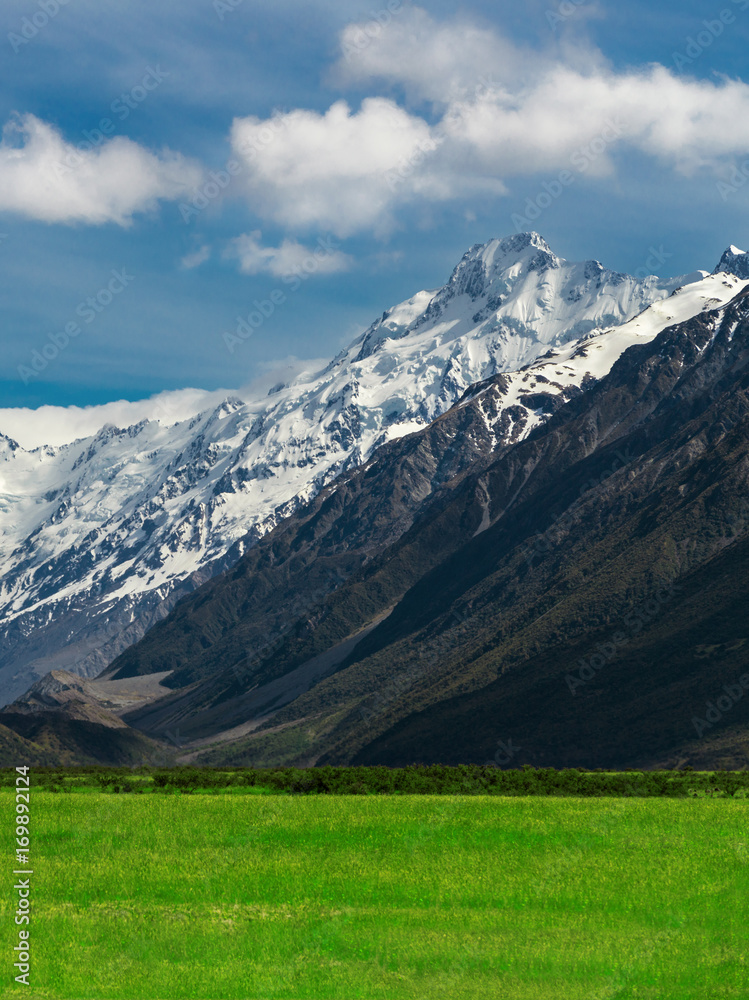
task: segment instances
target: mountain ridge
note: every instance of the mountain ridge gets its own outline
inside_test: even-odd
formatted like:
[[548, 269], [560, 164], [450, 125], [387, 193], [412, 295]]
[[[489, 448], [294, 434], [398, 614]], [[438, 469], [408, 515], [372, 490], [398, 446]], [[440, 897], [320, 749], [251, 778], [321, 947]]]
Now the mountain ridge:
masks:
[[[213, 764], [409, 763], [415, 760], [485, 762], [497, 740], [512, 737], [538, 766], [653, 766], [657, 762], [734, 766], [747, 747], [740, 714], [700, 741], [689, 737], [689, 711], [698, 712], [745, 668], [749, 639], [741, 633], [744, 589], [737, 585], [749, 530], [746, 484], [749, 473], [749, 296], [745, 282], [726, 282], [727, 303], [694, 314], [623, 351], [608, 375], [575, 395], [523, 438], [499, 449], [480, 447], [411, 519], [393, 531], [392, 505], [383, 536], [374, 505], [413, 485], [414, 457], [423, 448], [434, 457], [449, 453], [450, 436], [436, 440], [446, 423], [468, 441], [466, 418], [489, 434], [478, 409], [483, 397], [503, 399], [510, 376], [499, 375], [475, 389], [426, 430], [389, 446], [390, 451], [335, 485], [243, 557], [238, 567], [181, 605], [167, 621], [112, 665], [107, 675], [123, 683], [132, 673], [174, 667], [175, 692], [125, 714], [127, 724], [158, 740], [168, 727], [185, 741], [184, 759]], [[337, 546], [345, 558], [346, 527], [361, 518], [369, 515], [376, 549], [325, 596], [316, 592], [314, 572], [324, 573]], [[266, 601], [284, 603], [279, 573], [305, 555], [291, 590], [310, 594], [290, 628], [278, 628], [260, 606], [256, 624], [249, 621], [266, 578]], [[300, 693], [295, 672], [354, 633], [359, 641]], [[605, 688], [596, 685], [592, 663], [619, 633], [637, 670], [604, 655]], [[628, 635], [621, 624], [656, 600], [651, 625]], [[153, 658], [158, 645], [182, 661], [168, 664]], [[650, 692], [647, 712], [636, 713], [643, 690]], [[285, 704], [277, 695], [286, 681], [294, 688]], [[675, 586], [686, 589], [687, 598], [669, 597]], [[567, 681], [580, 670], [573, 692]], [[191, 645], [179, 643], [191, 628]], [[720, 594], [716, 605], [702, 595]], [[399, 465], [410, 448], [411, 464]]]
[[[237, 561], [258, 539], [341, 474], [364, 463], [383, 443], [419, 429], [450, 408], [474, 382], [525, 362], [600, 323], [621, 322], [652, 301], [666, 297], [675, 283], [617, 275], [594, 263], [575, 265], [556, 257], [537, 233], [475, 246], [464, 255], [445, 287], [433, 293], [421, 293], [387, 312], [322, 371], [298, 378], [253, 402], [231, 397], [203, 412], [171, 424], [168, 403], [161, 400], [153, 417], [122, 428], [108, 423], [91, 436], [65, 445], [27, 450], [8, 438], [0, 449], [0, 553], [5, 567], [0, 582], [0, 688], [10, 700], [50, 669], [60, 668], [93, 677], [192, 590]], [[557, 316], [558, 291], [573, 298]]]
[[[746, 381], [749, 346], [749, 304], [745, 291], [732, 305], [663, 332], [651, 352], [646, 344], [625, 354], [594, 394], [607, 401], [603, 410], [594, 398], [579, 397], [495, 464], [495, 473], [484, 474], [485, 494], [499, 505], [493, 525], [472, 542], [481, 515], [468, 482], [458, 510], [473, 511], [463, 547], [420, 578], [389, 616], [336, 672], [232, 747], [210, 749], [192, 758], [203, 763], [342, 763], [485, 762], [499, 739], [513, 738], [527, 754], [501, 766], [528, 762], [540, 766], [740, 766], [747, 752], [746, 703], [697, 734], [692, 721], [747, 669], [749, 640], [742, 632], [747, 593], [743, 585], [749, 515], [745, 495], [749, 463], [749, 392]], [[498, 497], [515, 493], [514, 479], [528, 482], [528, 458], [556, 479], [541, 480], [514, 513]], [[422, 527], [421, 549], [432, 547], [460, 517], [441, 513], [434, 524]], [[592, 679], [602, 664], [588, 665], [624, 629], [624, 647], [633, 662], [604, 656], [602, 682]], [[566, 426], [565, 442], [582, 456], [553, 472], [559, 432]], [[418, 534], [396, 555], [401, 564], [419, 562]], [[576, 703], [567, 683], [582, 660], [587, 671]], [[683, 576], [687, 596], [672, 602], [666, 591]], [[627, 632], [627, 615], [642, 615], [653, 624]], [[641, 415], [623, 423], [618, 409], [623, 401]], [[589, 452], [589, 433], [606, 444]], [[689, 519], [678, 509], [689, 501]], [[655, 610], [644, 612], [658, 593]]]

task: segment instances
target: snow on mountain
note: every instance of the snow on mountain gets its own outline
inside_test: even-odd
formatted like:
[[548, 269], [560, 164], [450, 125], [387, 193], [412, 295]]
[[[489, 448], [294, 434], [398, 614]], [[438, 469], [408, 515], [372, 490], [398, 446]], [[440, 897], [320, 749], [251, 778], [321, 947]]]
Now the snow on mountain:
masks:
[[725, 272], [731, 273], [743, 279], [749, 279], [749, 254], [732, 245], [724, 252], [714, 273]]
[[[555, 383], [558, 393], [604, 374], [627, 346], [655, 335], [666, 324], [734, 295], [738, 282], [720, 274], [704, 279], [704, 272], [665, 282], [653, 276], [642, 280], [605, 269], [598, 262], [570, 263], [556, 256], [534, 232], [493, 241], [468, 250], [443, 289], [421, 292], [387, 312], [345, 351], [315, 374], [304, 374], [252, 401], [232, 396], [182, 420], [179, 406], [195, 406], [195, 397], [182, 397], [171, 410], [167, 394], [137, 412], [143, 417], [127, 427], [108, 423], [79, 440], [26, 450], [10, 437], [0, 437], [0, 614], [3, 651], [0, 660], [0, 701], [10, 701], [42, 674], [57, 668], [92, 677], [164, 615], [181, 595], [238, 558], [244, 549], [343, 471], [365, 461], [381, 443], [419, 429], [457, 402], [469, 386], [500, 372], [516, 372], [546, 355], [539, 372], [521, 371], [510, 379], [507, 406], [525, 406], [528, 430], [546, 416], [522, 387], [529, 376]], [[637, 328], [623, 326], [650, 307]], [[746, 262], [740, 257], [729, 262], [733, 273]], [[692, 282], [674, 297], [668, 295], [686, 281]]]
[[[555, 408], [555, 401], [564, 402], [568, 398], [570, 387], [582, 387], [591, 379], [598, 380], [607, 374], [621, 355], [632, 346], [649, 342], [666, 328], [686, 321], [702, 312], [713, 310], [726, 304], [749, 285], [749, 281], [723, 271], [703, 277], [676, 289], [668, 298], [655, 303], [633, 319], [619, 326], [596, 332], [557, 349], [553, 349], [521, 370], [506, 374], [501, 392], [504, 413], [512, 414], [520, 406], [523, 436], [545, 421]], [[464, 398], [466, 403], [487, 390], [480, 384]]]
[[470, 248], [456, 268], [446, 286], [434, 293], [424, 292], [383, 315], [366, 333], [356, 361], [363, 361], [389, 341], [408, 339], [402, 349], [415, 356], [451, 345], [471, 383], [489, 355], [496, 371], [515, 370], [539, 355], [541, 348], [558, 345], [598, 329], [621, 324], [676, 287], [683, 279], [664, 282], [654, 276], [642, 280], [607, 270], [599, 262], [570, 263], [554, 255], [544, 240], [536, 232], [498, 240]]

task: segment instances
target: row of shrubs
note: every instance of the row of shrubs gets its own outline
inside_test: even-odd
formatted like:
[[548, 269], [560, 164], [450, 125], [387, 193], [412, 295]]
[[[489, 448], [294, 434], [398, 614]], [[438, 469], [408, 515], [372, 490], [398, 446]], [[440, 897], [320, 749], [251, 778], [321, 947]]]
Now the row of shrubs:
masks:
[[[460, 795], [483, 794], [506, 795], [680, 797], [699, 795], [743, 796], [749, 794], [749, 771], [696, 772], [689, 768], [671, 771], [632, 771], [612, 772], [603, 770], [535, 768], [525, 765], [522, 769], [505, 770], [483, 765], [414, 765], [405, 768], [369, 767], [269, 768], [234, 768], [224, 769], [181, 767], [168, 769], [143, 767], [131, 768], [81, 767], [60, 769], [36, 768], [31, 771], [32, 786], [64, 791], [83, 786], [119, 793], [152, 791], [161, 792], [254, 788], [282, 794], [403, 794]], [[14, 769], [1, 769], [0, 786], [15, 785]]]

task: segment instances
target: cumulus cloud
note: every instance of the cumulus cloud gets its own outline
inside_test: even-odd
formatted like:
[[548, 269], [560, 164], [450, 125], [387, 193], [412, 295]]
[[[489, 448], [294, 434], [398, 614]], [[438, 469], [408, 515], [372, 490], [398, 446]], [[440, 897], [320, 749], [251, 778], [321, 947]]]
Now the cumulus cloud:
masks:
[[175, 199], [196, 188], [202, 179], [202, 168], [167, 149], [157, 155], [125, 137], [114, 137], [93, 148], [80, 149], [65, 140], [57, 129], [28, 113], [6, 125], [0, 145], [0, 211], [8, 211], [50, 223], [84, 223], [96, 225], [111, 222], [127, 227], [135, 213], [154, 209], [159, 201]]
[[284, 239], [279, 247], [262, 246], [262, 234], [259, 230], [233, 239], [227, 255], [239, 258], [241, 272], [250, 275], [265, 273], [278, 277], [283, 277], [298, 273], [317, 274], [331, 274], [348, 270], [352, 263], [352, 258], [339, 250], [327, 239], [321, 239], [316, 247], [308, 247], [295, 240]]
[[[234, 120], [231, 137], [234, 154], [246, 165], [247, 189], [251, 205], [260, 214], [289, 226], [324, 229], [343, 237], [367, 228], [384, 234], [394, 225], [392, 211], [399, 201], [418, 194], [436, 198], [450, 197], [450, 189], [427, 169], [407, 170], [408, 166], [425, 158], [434, 147], [431, 126], [421, 118], [410, 114], [388, 99], [376, 97], [364, 100], [359, 111], [354, 113], [345, 101], [335, 102], [325, 114], [298, 109], [266, 121], [251, 117]], [[394, 181], [393, 171], [406, 172], [407, 180], [401, 184]]]
[[24, 407], [0, 409], [0, 433], [11, 438], [28, 450], [44, 446], [58, 447], [95, 434], [108, 423], [125, 429], [145, 419], [156, 420], [166, 426], [188, 419], [212, 407], [218, 406], [227, 396], [237, 394], [227, 390], [210, 391], [188, 388], [160, 393], [145, 400], [133, 401], [121, 400], [88, 407], [47, 405], [34, 409]]
[[451, 104], [442, 125], [455, 150], [469, 152], [476, 167], [507, 177], [528, 173], [574, 167], [574, 154], [593, 143], [594, 155], [585, 157], [591, 173], [605, 174], [612, 170], [611, 152], [622, 144], [654, 157], [684, 173], [714, 168], [731, 156], [743, 154], [749, 144], [749, 86], [740, 81], [709, 82], [677, 78], [663, 66], [651, 66], [641, 71], [618, 74], [610, 70], [586, 74], [557, 65], [528, 89], [515, 93], [490, 89], [472, 101]]
[[402, 6], [387, 23], [381, 24], [376, 20], [349, 24], [341, 32], [339, 38], [342, 55], [333, 72], [333, 79], [344, 85], [359, 84], [380, 80], [404, 86], [410, 99], [443, 102], [463, 98], [489, 82], [498, 83], [503, 80], [523, 81], [533, 63], [537, 65], [543, 57], [538, 53], [530, 53], [506, 40], [494, 31], [473, 24], [460, 15], [449, 22], [437, 23], [423, 8]]
[[157, 421], [166, 428], [218, 407], [228, 398], [263, 404], [270, 388], [281, 383], [289, 385], [298, 380], [303, 381], [324, 369], [329, 363], [329, 357], [301, 359], [292, 355], [285, 358], [257, 362], [258, 375], [248, 383], [238, 388], [211, 390], [190, 388], [163, 392], [146, 399], [133, 401], [121, 400], [88, 407], [45, 405], [35, 409], [26, 407], [0, 408], [0, 433], [14, 440], [24, 449], [31, 450], [45, 446], [60, 447], [94, 435], [106, 425], [126, 428], [145, 420]]
[[631, 149], [683, 174], [717, 169], [746, 152], [749, 141], [749, 85], [738, 79], [699, 80], [677, 75], [659, 64], [619, 72], [608, 64], [598, 50], [570, 45], [534, 54], [502, 38], [496, 31], [483, 29], [459, 18], [439, 23], [418, 7], [397, 11], [381, 29], [371, 22], [348, 26], [341, 35], [344, 56], [337, 65], [339, 80], [361, 84], [396, 83], [420, 101], [429, 101], [442, 120], [435, 123], [398, 105], [392, 98], [368, 97], [357, 112], [339, 100], [324, 114], [300, 109], [265, 121], [254, 118], [236, 119], [232, 132], [233, 149], [246, 166], [250, 204], [261, 215], [290, 227], [325, 229], [344, 237], [366, 229], [385, 236], [395, 224], [401, 206], [418, 200], [445, 201], [466, 195], [506, 193], [514, 177], [571, 170], [601, 177], [615, 173], [617, 151]]
[[[347, 26], [340, 35], [343, 58], [338, 62], [337, 73], [350, 82], [366, 83], [382, 80], [401, 85], [420, 98], [428, 99], [445, 108], [439, 134], [452, 141], [441, 150], [443, 157], [457, 157], [499, 177], [569, 166], [569, 156], [603, 132], [612, 121], [621, 122], [624, 142], [646, 153], [669, 161], [683, 171], [713, 166], [723, 157], [745, 154], [749, 140], [749, 85], [737, 80], [701, 81], [680, 76], [657, 64], [619, 73], [610, 67], [600, 52], [584, 44], [533, 52], [503, 38], [497, 31], [479, 27], [459, 17], [441, 24], [419, 7], [405, 8], [375, 35], [366, 22]], [[603, 160], [595, 166], [600, 173], [610, 169], [610, 162]]]

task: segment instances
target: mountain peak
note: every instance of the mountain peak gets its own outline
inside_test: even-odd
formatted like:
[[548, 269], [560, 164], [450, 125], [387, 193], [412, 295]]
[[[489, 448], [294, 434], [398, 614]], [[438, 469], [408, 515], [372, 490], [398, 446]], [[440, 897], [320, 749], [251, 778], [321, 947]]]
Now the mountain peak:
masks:
[[[388, 310], [326, 368], [298, 376], [280, 393], [246, 400], [186, 389], [173, 404], [167, 394], [136, 408], [119, 404], [101, 413], [126, 427], [104, 422], [74, 441], [29, 453], [0, 438], [3, 498], [0, 504], [0, 615], [0, 685], [6, 697], [19, 693], [41, 669], [75, 663], [76, 674], [97, 670], [152, 623], [156, 607], [166, 611], [193, 586], [227, 566], [281, 520], [343, 473], [368, 460], [380, 445], [420, 429], [458, 402], [469, 387], [502, 373], [519, 373], [515, 396], [504, 398], [502, 434], [516, 439], [549, 415], [538, 392], [525, 393], [525, 379], [542, 381], [524, 368], [543, 356], [556, 358], [548, 379], [561, 387], [559, 399], [601, 376], [632, 338], [607, 335], [666, 297], [684, 279], [637, 278], [609, 270], [596, 261], [570, 262], [554, 255], [539, 233], [527, 232], [493, 240], [469, 249], [446, 286], [418, 293]], [[734, 293], [740, 279], [722, 273], [708, 282], [710, 298]], [[577, 355], [574, 342], [597, 332], [607, 338]], [[678, 299], [656, 315], [657, 322], [672, 320]], [[706, 299], [690, 292], [696, 315]], [[631, 335], [652, 334], [652, 322]]]
[[18, 443], [10, 437], [0, 433], [0, 454], [15, 453], [20, 447]]
[[[386, 350], [386, 344], [399, 341], [398, 352], [414, 349], [419, 357], [445, 343], [466, 359], [482, 350], [464, 346], [468, 341], [490, 343], [491, 364], [489, 373], [521, 367], [542, 353], [541, 345], [559, 344], [589, 334], [592, 330], [616, 326], [631, 318], [658, 299], [666, 297], [677, 285], [652, 277], [641, 279], [609, 270], [596, 260], [572, 263], [556, 255], [541, 235], [533, 230], [473, 245], [462, 257], [443, 288], [420, 294], [383, 314], [356, 343], [355, 362], [363, 362], [374, 354]], [[474, 382], [486, 376], [486, 371], [465, 372]]]
[[726, 249], [713, 273], [726, 272], [744, 280], [749, 279], [749, 254], [735, 246], [731, 245]]
[[542, 236], [536, 232], [529, 232], [494, 239], [482, 244], [476, 244], [467, 251], [453, 273], [451, 281], [457, 280], [461, 272], [478, 262], [488, 271], [499, 272], [507, 269], [520, 262], [530, 264], [536, 261], [536, 266], [528, 269], [533, 270], [542, 270], [544, 266], [557, 267], [560, 260], [553, 252]]
[[449, 297], [466, 294], [474, 301], [487, 294], [490, 287], [498, 282], [504, 286], [507, 280], [516, 281], [521, 275], [542, 274], [547, 271], [558, 269], [563, 261], [553, 253], [544, 239], [536, 231], [493, 239], [483, 244], [476, 244], [469, 249], [455, 268], [442, 294]]
[[500, 256], [521, 256], [525, 250], [532, 248], [552, 252], [550, 247], [544, 238], [537, 232], [532, 231], [501, 237], [496, 237], [482, 244], [476, 244], [467, 251], [463, 258], [475, 257], [489, 250]]

